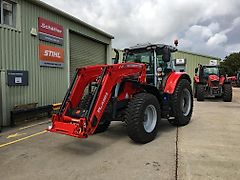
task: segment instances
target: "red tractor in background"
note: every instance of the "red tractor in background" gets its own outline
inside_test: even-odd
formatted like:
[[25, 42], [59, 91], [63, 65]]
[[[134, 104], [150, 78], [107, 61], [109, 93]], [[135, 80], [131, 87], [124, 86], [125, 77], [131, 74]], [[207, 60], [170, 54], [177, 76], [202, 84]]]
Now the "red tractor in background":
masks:
[[231, 102], [232, 100], [232, 86], [230, 80], [229, 82], [225, 75], [221, 75], [219, 66], [217, 65], [201, 65], [199, 64], [197, 68], [195, 68], [194, 84], [193, 89], [194, 93], [194, 97], [197, 98], [197, 101], [203, 101], [207, 97], [222, 97], [224, 102]]
[[232, 86], [236, 87], [240, 87], [240, 71], [237, 71], [236, 75], [234, 76], [228, 76], [227, 78], [232, 84]]
[[121, 121], [126, 123], [127, 132], [129, 137], [134, 141], [138, 143], [148, 143], [154, 139], [158, 131], [158, 125], [161, 118], [166, 118], [172, 125], [181, 126], [188, 124], [191, 118], [193, 107], [193, 100], [190, 76], [183, 72], [174, 72], [171, 66], [171, 52], [177, 51], [176, 47], [160, 44], [149, 44], [145, 45], [139, 45], [125, 49], [124, 63], [109, 65], [100, 65], [78, 68], [73, 81], [66, 94], [59, 112], [52, 117], [52, 125], [49, 129], [49, 131], [81, 138], [85, 138], [94, 133], [106, 131], [112, 121]]

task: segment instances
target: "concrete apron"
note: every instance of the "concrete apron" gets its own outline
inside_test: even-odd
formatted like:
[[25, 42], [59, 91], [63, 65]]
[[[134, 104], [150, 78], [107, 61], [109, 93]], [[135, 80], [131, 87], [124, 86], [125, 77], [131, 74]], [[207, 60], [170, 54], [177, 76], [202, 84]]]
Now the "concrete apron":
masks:
[[[240, 179], [240, 145], [239, 141], [240, 137], [239, 128], [240, 106], [240, 102], [234, 97], [238, 94], [234, 91], [233, 102], [224, 102], [221, 100], [207, 99], [203, 102], [194, 101], [194, 110], [193, 117], [189, 125], [179, 128], [178, 132], [178, 179], [188, 180], [195, 179]], [[234, 102], [234, 101], [238, 101], [238, 103]]]
[[233, 88], [233, 102], [235, 102], [240, 103], [240, 88]]

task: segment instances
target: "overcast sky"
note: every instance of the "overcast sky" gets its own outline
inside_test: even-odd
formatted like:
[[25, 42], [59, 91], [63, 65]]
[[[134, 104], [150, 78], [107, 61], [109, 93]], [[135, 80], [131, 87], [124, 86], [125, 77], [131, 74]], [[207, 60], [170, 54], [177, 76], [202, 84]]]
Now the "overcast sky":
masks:
[[113, 45], [114, 48], [122, 48], [141, 43], [151, 42], [152, 43], [162, 43], [173, 44], [174, 39], [179, 39], [179, 49], [223, 58], [231, 52], [240, 52], [240, 0], [67, 0], [41, 0], [84, 21], [89, 24], [94, 26], [114, 36]]

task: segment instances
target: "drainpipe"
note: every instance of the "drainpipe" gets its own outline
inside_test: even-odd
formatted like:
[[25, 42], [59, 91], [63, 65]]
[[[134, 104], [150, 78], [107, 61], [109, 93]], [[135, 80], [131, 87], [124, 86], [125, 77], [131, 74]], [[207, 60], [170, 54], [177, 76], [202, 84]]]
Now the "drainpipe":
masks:
[[6, 104], [7, 106], [6, 93], [6, 74], [5, 70], [0, 70], [0, 131], [2, 126], [6, 126], [7, 124], [7, 108]]

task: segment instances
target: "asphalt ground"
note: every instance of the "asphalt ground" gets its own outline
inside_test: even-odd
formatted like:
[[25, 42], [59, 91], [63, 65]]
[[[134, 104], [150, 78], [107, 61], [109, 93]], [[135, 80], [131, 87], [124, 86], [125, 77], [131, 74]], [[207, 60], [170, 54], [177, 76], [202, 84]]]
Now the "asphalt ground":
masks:
[[8, 130], [0, 134], [0, 179], [6, 180], [11, 179], [23, 180], [30, 179], [79, 179], [83, 180], [112, 179], [173, 179], [240, 179], [240, 104], [235, 102], [227, 103], [220, 100], [207, 99], [203, 102], [194, 102], [194, 111], [192, 120], [188, 126], [177, 128], [172, 126], [165, 120], [161, 121], [158, 134], [155, 140], [147, 144], [143, 145], [136, 144], [128, 138], [125, 125], [119, 122], [113, 122], [108, 131], [100, 134], [93, 135], [86, 139], [80, 139], [58, 134], [46, 132], [45, 130], [50, 124], [49, 119], [47, 119], [24, 126]]
[[[162, 121], [156, 140], [145, 145], [140, 145], [133, 142], [129, 139], [126, 132], [126, 128], [123, 123], [116, 122], [111, 125], [108, 131], [90, 137], [86, 139], [79, 139], [62, 135], [46, 132], [44, 130], [49, 124], [43, 124], [31, 127], [24, 130], [16, 131], [9, 133], [3, 133], [0, 139], [0, 162], [1, 168], [0, 175], [1, 179], [61, 179], [150, 179], [159, 179], [160, 176], [164, 179], [175, 179], [175, 148], [176, 128], [169, 125], [168, 121]], [[19, 139], [21, 141], [15, 141]]]

